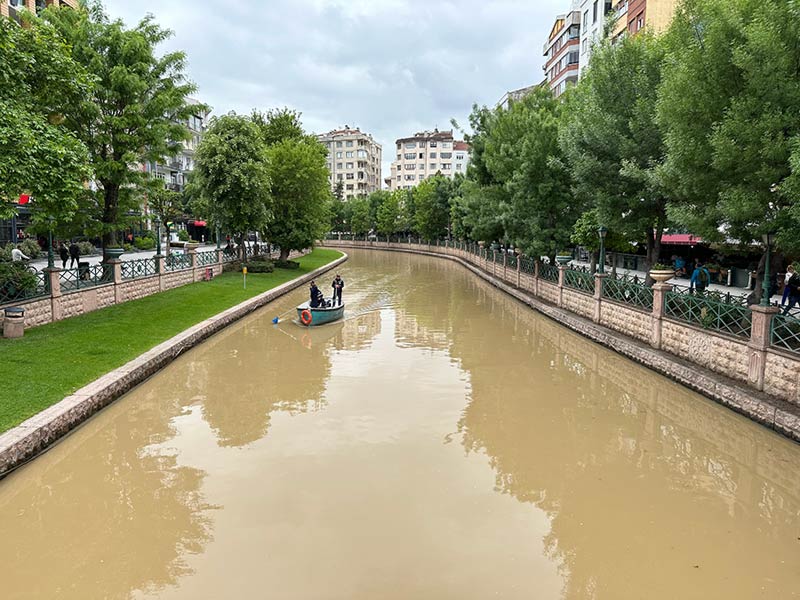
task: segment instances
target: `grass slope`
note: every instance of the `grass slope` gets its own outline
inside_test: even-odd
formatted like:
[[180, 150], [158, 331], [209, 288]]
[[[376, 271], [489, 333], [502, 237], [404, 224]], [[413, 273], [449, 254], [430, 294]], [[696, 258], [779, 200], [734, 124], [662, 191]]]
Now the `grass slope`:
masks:
[[16, 340], [0, 339], [0, 432], [8, 430], [103, 375], [120, 366], [193, 325], [274, 287], [310, 272], [341, 257], [340, 251], [316, 248], [312, 253], [298, 260], [302, 267], [298, 270], [277, 269], [271, 274], [248, 274], [247, 289], [243, 290], [241, 273], [226, 273], [209, 282], [199, 282], [62, 321], [27, 330], [23, 338]]

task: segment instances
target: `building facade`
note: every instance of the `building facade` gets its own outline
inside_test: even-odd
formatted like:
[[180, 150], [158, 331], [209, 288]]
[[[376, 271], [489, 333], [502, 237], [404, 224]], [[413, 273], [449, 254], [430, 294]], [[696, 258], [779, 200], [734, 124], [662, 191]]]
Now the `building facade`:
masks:
[[546, 59], [544, 68], [547, 84], [554, 96], [559, 97], [569, 87], [577, 82], [579, 73], [580, 48], [581, 40], [581, 12], [575, 9], [557, 17], [553, 26], [548, 40], [544, 47], [544, 55]]
[[346, 126], [341, 129], [328, 132], [317, 136], [320, 142], [326, 145], [328, 152], [328, 161], [329, 179], [332, 191], [336, 193], [336, 188], [341, 182], [343, 199], [366, 195], [381, 189], [382, 148], [370, 134]]
[[533, 93], [533, 91], [540, 87], [548, 85], [546, 81], [542, 83], [536, 84], [515, 90], [508, 91], [496, 104], [496, 108], [500, 108], [507, 111], [513, 103], [518, 101]]
[[457, 173], [465, 174], [469, 160], [469, 146], [466, 142], [454, 139], [452, 130], [441, 132], [437, 130], [420, 132], [411, 137], [398, 139], [396, 143], [396, 158], [391, 167], [391, 175], [386, 181], [389, 190], [411, 189], [426, 179], [438, 173], [452, 179]]
[[670, 25], [680, 0], [612, 0], [612, 11], [616, 20], [615, 25], [611, 34], [614, 40], [625, 34], [635, 35], [646, 27], [656, 33], [661, 33]]
[[27, 9], [33, 12], [38, 12], [49, 6], [67, 6], [74, 9], [78, 8], [78, 0], [0, 0], [0, 15], [6, 17], [17, 18], [19, 11]]
[[591, 57], [593, 46], [603, 40], [606, 21], [608, 16], [612, 10], [612, 0], [581, 0], [579, 7], [579, 11], [581, 15], [580, 44], [579, 69], [579, 77], [581, 76], [588, 65]]

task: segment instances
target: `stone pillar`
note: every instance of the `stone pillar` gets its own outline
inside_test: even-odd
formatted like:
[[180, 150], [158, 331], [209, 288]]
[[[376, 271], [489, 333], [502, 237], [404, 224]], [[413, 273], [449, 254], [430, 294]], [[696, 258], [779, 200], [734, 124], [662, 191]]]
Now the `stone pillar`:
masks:
[[523, 255], [519, 254], [516, 257], [517, 261], [516, 265], [517, 267], [516, 280], [516, 284], [517, 288], [521, 288], [521, 260], [522, 256]]
[[113, 277], [115, 297], [115, 303], [119, 304], [123, 302], [122, 285], [123, 281], [122, 276], [122, 260], [118, 259], [110, 259], [103, 264], [110, 265], [113, 271]]
[[596, 323], [600, 323], [601, 319], [602, 303], [603, 293], [602, 295], [604, 281], [608, 276], [608, 274], [602, 273], [595, 273], [594, 285], [594, 298], [595, 302], [593, 320]]
[[492, 252], [493, 259], [492, 260], [493, 264], [492, 275], [496, 277], [496, 267], [497, 263], [496, 258], [496, 250], [493, 249]]
[[662, 282], [656, 282], [653, 287], [653, 309], [651, 315], [651, 338], [650, 342], [652, 347], [660, 350], [662, 346], [662, 333], [664, 310], [666, 293], [673, 290], [673, 285]]
[[51, 300], [51, 321], [60, 321], [63, 317], [63, 309], [61, 301], [62, 293], [60, 287], [60, 277], [61, 269], [57, 268], [45, 268], [44, 273], [47, 278]]
[[563, 296], [564, 286], [565, 272], [567, 268], [565, 265], [558, 265], [559, 276], [558, 277], [558, 297], [557, 304], [559, 308], [563, 307]]
[[193, 282], [197, 282], [202, 278], [198, 270], [197, 248], [189, 246], [186, 251], [190, 258], [190, 263], [192, 271], [193, 278]]
[[763, 392], [764, 387], [767, 351], [771, 344], [772, 318], [781, 311], [778, 307], [754, 305], [750, 307], [752, 314], [752, 321], [751, 338], [748, 343], [749, 355], [748, 383]]
[[539, 296], [539, 280], [540, 264], [540, 260], [534, 260], [534, 287], [533, 292], [535, 296]]
[[507, 252], [503, 252], [503, 275], [502, 277], [505, 282], [507, 279], [507, 256], [508, 256]]

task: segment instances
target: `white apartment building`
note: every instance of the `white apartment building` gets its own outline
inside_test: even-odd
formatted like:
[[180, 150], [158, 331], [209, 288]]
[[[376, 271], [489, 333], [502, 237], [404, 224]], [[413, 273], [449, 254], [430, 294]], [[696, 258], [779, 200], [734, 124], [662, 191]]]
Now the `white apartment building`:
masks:
[[452, 178], [458, 173], [465, 174], [469, 160], [469, 145], [463, 141], [454, 139], [452, 130], [442, 132], [436, 130], [420, 132], [411, 137], [398, 139], [396, 143], [396, 158], [391, 167], [391, 176], [385, 180], [390, 190], [410, 189], [431, 176], [439, 174]]
[[328, 152], [328, 166], [331, 189], [335, 192], [337, 185], [341, 182], [344, 199], [365, 195], [381, 189], [382, 147], [369, 134], [362, 132], [357, 128], [353, 129], [346, 125], [344, 128], [323, 134], [317, 136], [320, 142], [326, 145]]
[[603, 38], [606, 19], [612, 8], [612, 0], [580, 0], [579, 11], [581, 15], [580, 42], [579, 77], [581, 77], [589, 63], [591, 57], [593, 45], [600, 42]]

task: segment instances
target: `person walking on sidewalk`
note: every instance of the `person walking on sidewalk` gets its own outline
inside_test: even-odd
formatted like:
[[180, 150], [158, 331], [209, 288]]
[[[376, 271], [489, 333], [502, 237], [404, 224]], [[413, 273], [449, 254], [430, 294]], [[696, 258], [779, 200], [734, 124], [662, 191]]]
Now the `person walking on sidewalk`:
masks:
[[781, 307], [784, 307], [786, 303], [790, 296], [790, 289], [789, 283], [791, 278], [795, 273], [795, 269], [793, 265], [789, 265], [786, 272], [784, 280], [784, 286], [781, 303]]
[[66, 269], [66, 265], [69, 257], [68, 249], [64, 242], [62, 241], [59, 246], [59, 255], [62, 262], [62, 269]]
[[74, 267], [79, 265], [80, 252], [80, 248], [78, 244], [74, 241], [69, 245], [70, 268], [74, 268]]
[[698, 261], [696, 264], [690, 280], [690, 293], [695, 290], [698, 295], [703, 295], [710, 282], [711, 279], [709, 271], [705, 268], [702, 262]]
[[17, 246], [12, 249], [11, 253], [11, 257], [13, 262], [22, 262], [23, 260], [28, 261], [31, 259], [23, 253], [18, 246]]
[[788, 303], [784, 309], [783, 314], [785, 317], [800, 301], [800, 274], [793, 272], [786, 285], [789, 290], [788, 299]]

